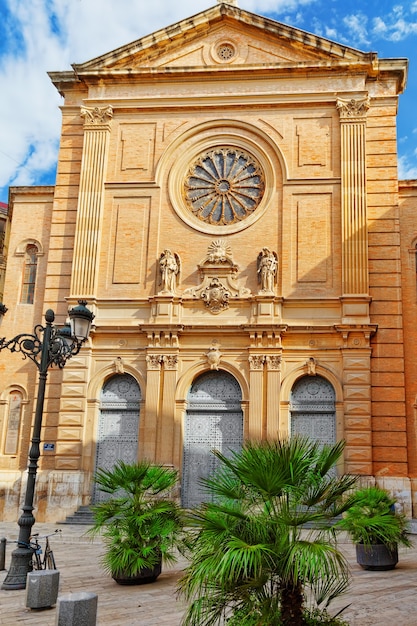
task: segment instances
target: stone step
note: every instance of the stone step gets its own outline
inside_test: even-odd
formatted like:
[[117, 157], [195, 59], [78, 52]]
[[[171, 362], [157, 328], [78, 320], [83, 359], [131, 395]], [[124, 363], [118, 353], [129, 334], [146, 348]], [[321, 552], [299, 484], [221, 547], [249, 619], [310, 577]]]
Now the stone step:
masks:
[[94, 521], [94, 517], [90, 507], [85, 505], [78, 508], [72, 515], [68, 515], [64, 520], [57, 523], [62, 524], [88, 525], [93, 525]]

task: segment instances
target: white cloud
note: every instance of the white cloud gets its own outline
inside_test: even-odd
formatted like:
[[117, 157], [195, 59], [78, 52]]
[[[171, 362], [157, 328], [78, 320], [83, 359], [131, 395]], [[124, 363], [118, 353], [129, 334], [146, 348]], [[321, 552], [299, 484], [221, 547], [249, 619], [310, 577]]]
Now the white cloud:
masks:
[[[417, 179], [417, 166], [415, 160], [410, 162], [410, 159], [406, 156], [400, 156], [398, 160], [398, 174], [399, 180], [413, 180]], [[416, 155], [417, 157], [417, 150]]]
[[[10, 184], [35, 184], [42, 180], [45, 173], [54, 169], [61, 122], [60, 97], [46, 72], [70, 69], [72, 63], [81, 63], [209, 8], [215, 4], [216, 0], [182, 0], [179, 4], [168, 0], [116, 0], [2, 0], [2, 11], [9, 10], [3, 25], [3, 44], [0, 39], [0, 83], [3, 87], [0, 102], [0, 193], [0, 200], [7, 200], [6, 187]], [[394, 5], [389, 15], [376, 17], [372, 22], [365, 14], [366, 6], [342, 19], [340, 6], [327, 0], [239, 0], [239, 6], [254, 13], [271, 14], [277, 19], [350, 46], [368, 47], [370, 35], [394, 42], [417, 33], [417, 23], [410, 18], [417, 12], [417, 1]]]
[[[373, 18], [372, 23], [372, 34], [388, 41], [396, 42], [401, 41], [409, 36], [417, 33], [417, 22], [413, 22], [410, 18], [402, 5], [395, 5], [391, 12], [383, 17], [379, 16]], [[417, 11], [417, 2], [414, 2], [410, 9], [410, 13], [413, 13]]]
[[357, 45], [368, 45], [369, 43], [367, 28], [367, 24], [368, 20], [367, 16], [362, 13], [347, 15], [343, 20], [344, 25], [348, 28], [353, 42]]

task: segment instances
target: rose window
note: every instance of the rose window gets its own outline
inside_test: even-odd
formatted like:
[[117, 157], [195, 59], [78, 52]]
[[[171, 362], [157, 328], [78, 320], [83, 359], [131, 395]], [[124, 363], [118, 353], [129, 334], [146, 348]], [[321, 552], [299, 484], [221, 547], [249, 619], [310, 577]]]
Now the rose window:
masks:
[[228, 61], [232, 59], [235, 55], [235, 50], [233, 46], [229, 44], [223, 44], [219, 46], [217, 50], [217, 54], [220, 60], [224, 61]]
[[204, 153], [194, 162], [189, 171], [184, 184], [185, 198], [190, 209], [197, 218], [207, 223], [215, 225], [229, 225], [243, 220], [255, 211], [263, 197], [264, 189], [264, 176], [260, 165], [254, 157], [246, 152], [228, 147], [221, 147]]

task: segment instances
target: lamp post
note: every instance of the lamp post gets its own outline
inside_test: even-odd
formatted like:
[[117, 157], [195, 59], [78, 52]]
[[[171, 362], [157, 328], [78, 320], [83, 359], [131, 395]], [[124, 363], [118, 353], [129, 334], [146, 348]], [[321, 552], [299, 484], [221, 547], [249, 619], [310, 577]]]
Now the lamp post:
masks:
[[22, 508], [23, 512], [18, 521], [19, 528], [18, 547], [12, 552], [10, 568], [2, 586], [6, 590], [24, 589], [26, 585], [26, 576], [31, 570], [32, 549], [30, 547], [31, 530], [35, 522], [33, 514], [33, 505], [37, 470], [40, 453], [41, 432], [46, 383], [48, 368], [55, 365], [62, 369], [69, 358], [77, 354], [89, 335], [94, 314], [86, 307], [86, 301], [80, 300], [78, 305], [68, 312], [70, 323], [61, 328], [53, 326], [55, 315], [51, 309], [47, 310], [45, 316], [46, 326], [36, 325], [33, 334], [21, 334], [8, 341], [6, 338], [0, 339], [0, 351], [6, 348], [13, 352], [21, 352], [24, 359], [29, 358], [35, 363], [39, 371], [39, 380], [34, 423], [29, 456], [27, 483], [24, 504]]

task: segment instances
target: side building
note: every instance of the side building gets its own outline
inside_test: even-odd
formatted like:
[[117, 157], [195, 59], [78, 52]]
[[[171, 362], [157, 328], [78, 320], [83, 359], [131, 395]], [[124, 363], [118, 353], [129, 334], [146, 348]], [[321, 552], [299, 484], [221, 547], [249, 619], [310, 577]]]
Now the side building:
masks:
[[[42, 322], [45, 309], [54, 309], [57, 323], [65, 323], [67, 309], [83, 298], [96, 315], [90, 340], [63, 370], [49, 371], [35, 514], [38, 520], [60, 521], [80, 506], [100, 499], [91, 482], [96, 467], [110, 467], [119, 459], [148, 458], [180, 469], [182, 505], [190, 508], [205, 498], [198, 478], [215, 470], [212, 449], [238, 450], [245, 439], [265, 439], [301, 433], [327, 444], [343, 438], [347, 441], [342, 472], [356, 473], [395, 492], [408, 515], [417, 514], [417, 364], [413, 352], [416, 335], [417, 181], [398, 181], [396, 126], [398, 98], [405, 88], [408, 64], [406, 59], [380, 59], [376, 53], [362, 52], [223, 3], [68, 71], [50, 73], [51, 80], [63, 97], [61, 141], [55, 187], [10, 188], [9, 210], [12, 214], [3, 302], [9, 309], [2, 322], [1, 335], [10, 338]], [[35, 367], [20, 354], [0, 354], [0, 518], [15, 520], [21, 501], [37, 384]]]

